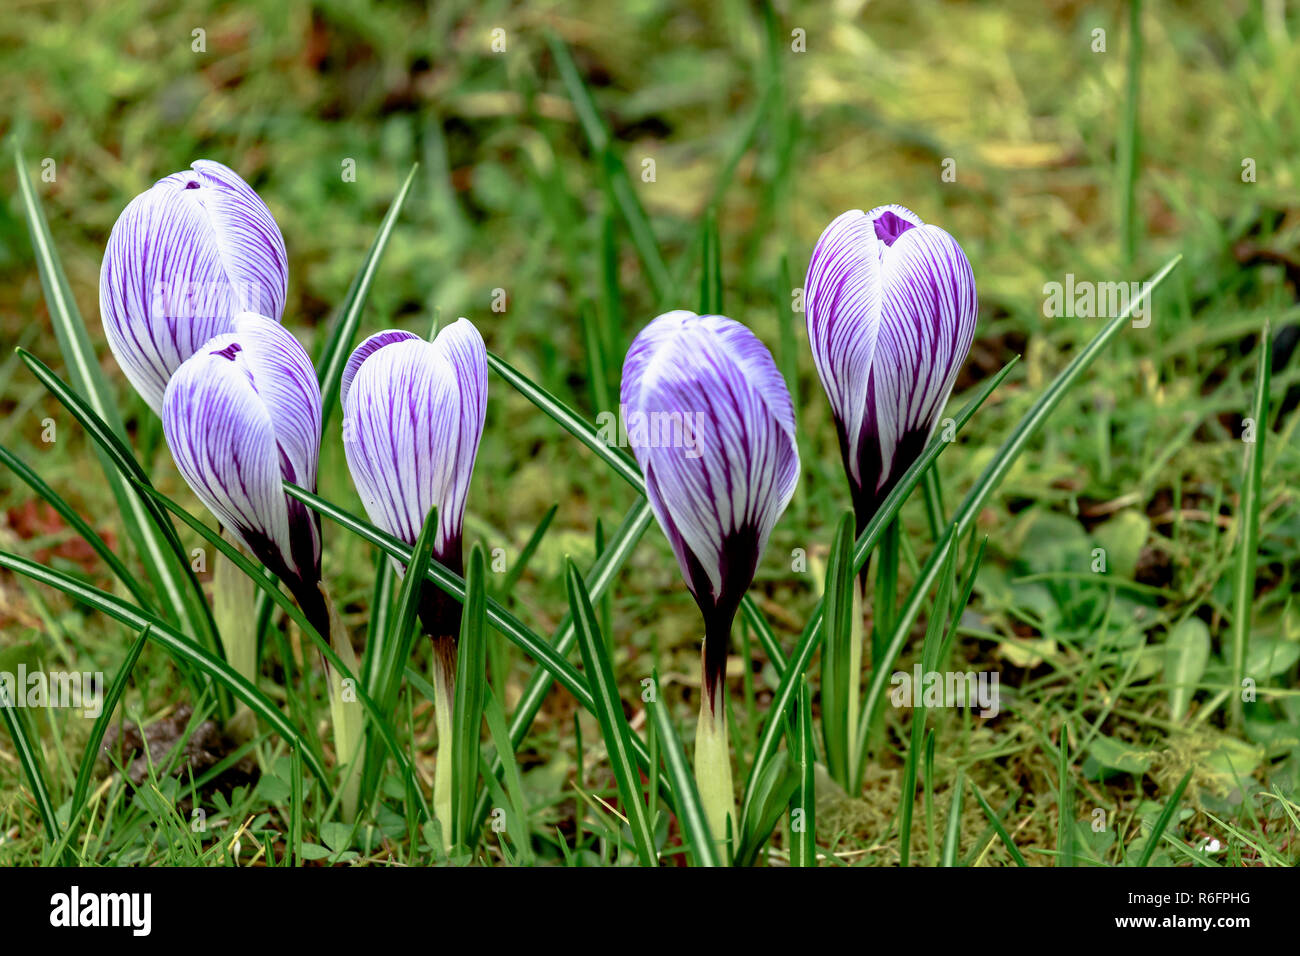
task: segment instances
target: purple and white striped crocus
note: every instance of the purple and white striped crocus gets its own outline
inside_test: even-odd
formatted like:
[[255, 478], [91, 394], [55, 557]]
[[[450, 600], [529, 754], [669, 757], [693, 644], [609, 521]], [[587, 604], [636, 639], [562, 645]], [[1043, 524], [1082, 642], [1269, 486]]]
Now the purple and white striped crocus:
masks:
[[368, 517], [380, 528], [413, 546], [431, 508], [438, 508], [438, 527], [433, 547], [433, 558], [458, 573], [462, 573], [462, 525], [470, 482], [485, 420], [487, 389], [486, 347], [479, 331], [463, 317], [440, 331], [432, 342], [408, 332], [389, 330], [372, 335], [358, 346], [345, 366], [341, 382], [345, 456]]
[[676, 310], [657, 317], [634, 339], [624, 363], [620, 397], [630, 444], [644, 475], [648, 500], [675, 553], [684, 578], [703, 615], [702, 697], [695, 758], [697, 779], [716, 839], [723, 840], [728, 816], [734, 818], [725, 711], [725, 665], [731, 625], [775, 525], [794, 493], [800, 471], [792, 399], [768, 349], [744, 325], [725, 317]]
[[857, 209], [838, 216], [821, 235], [811, 258], [805, 288], [806, 321], [814, 360], [832, 407], [845, 468], [850, 482], [859, 534], [929, 440], [972, 343], [977, 314], [977, 298], [973, 271], [962, 249], [951, 235], [937, 226], [926, 224], [903, 206], [885, 205], [865, 213]]
[[[440, 331], [432, 343], [411, 333], [391, 329], [371, 336], [356, 348], [345, 367], [341, 381], [344, 449], [351, 474], [369, 518], [383, 530], [413, 547], [432, 508], [436, 508], [438, 525], [433, 546], [433, 558], [453, 571], [463, 573], [462, 530], [468, 491], [485, 420], [487, 388], [486, 348], [479, 331], [463, 317]], [[435, 765], [434, 810], [446, 836], [451, 835], [451, 740], [455, 665], [462, 606], [430, 582], [422, 582], [418, 612], [423, 629], [432, 641], [432, 664], [438, 749]]]
[[176, 370], [169, 380], [162, 401], [163, 431], [179, 471], [196, 495], [220, 521], [227, 531], [285, 583], [314, 627], [329, 640], [330, 630], [327, 602], [320, 589], [321, 541], [319, 517], [282, 489], [285, 479], [314, 492], [316, 488], [322, 413], [321, 396], [312, 363], [299, 342], [277, 322], [247, 311], [232, 318], [232, 329], [208, 340]]
[[100, 311], [109, 346], [130, 382], [154, 411], [160, 414], [168, 381], [181, 364], [214, 336], [231, 332], [237, 315], [248, 311], [280, 321], [285, 304], [287, 288], [287, 257], [281, 232], [266, 205], [237, 173], [218, 162], [199, 159], [191, 168], [165, 177], [129, 203], [113, 227], [100, 271]]

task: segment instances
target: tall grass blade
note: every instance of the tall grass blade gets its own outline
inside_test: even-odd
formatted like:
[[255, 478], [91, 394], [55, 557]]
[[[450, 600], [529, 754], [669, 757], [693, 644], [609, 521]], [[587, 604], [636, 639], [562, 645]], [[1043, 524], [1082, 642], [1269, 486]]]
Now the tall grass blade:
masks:
[[[675, 813], [685, 841], [697, 866], [717, 867], [722, 865], [699, 795], [694, 776], [687, 761], [680, 737], [664, 703], [657, 699], [647, 705], [653, 719], [664, 768], [673, 788]], [[655, 687], [660, 686], [657, 672], [653, 678]]]
[[486, 658], [486, 566], [482, 547], [476, 543], [472, 548], [467, 565], [464, 602], [456, 659], [456, 676], [453, 706], [452, 749], [452, 814], [453, 844], [471, 853], [477, 842], [473, 814], [480, 773]]
[[1269, 397], [1272, 361], [1272, 339], [1267, 322], [1260, 337], [1260, 355], [1251, 417], [1254, 424], [1254, 443], [1247, 446], [1245, 473], [1240, 503], [1239, 542], [1233, 581], [1232, 664], [1231, 713], [1234, 726], [1242, 727], [1244, 712], [1242, 690], [1249, 644], [1254, 595], [1260, 519], [1260, 505], [1266, 441], [1268, 433]]
[[362, 312], [382, 258], [410, 189], [419, 164], [415, 162], [385, 215], [373, 242], [340, 307], [339, 316], [324, 343], [316, 361], [322, 400], [322, 432], [328, 426], [332, 412], [339, 399], [342, 374], [353, 345]]
[[631, 742], [633, 733], [627, 721], [606, 644], [578, 569], [570, 558], [566, 568], [566, 583], [571, 613], [574, 620], [585, 673], [595, 700], [598, 719], [638, 858], [642, 866], [655, 867], [658, 862], [646, 807], [641, 799], [640, 778]]

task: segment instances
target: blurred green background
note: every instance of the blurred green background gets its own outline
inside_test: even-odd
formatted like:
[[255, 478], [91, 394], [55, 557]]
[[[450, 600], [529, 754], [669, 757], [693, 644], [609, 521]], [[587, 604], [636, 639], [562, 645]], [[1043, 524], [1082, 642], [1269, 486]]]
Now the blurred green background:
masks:
[[[828, 412], [792, 302], [819, 231], [841, 211], [898, 201], [958, 237], [973, 264], [982, 303], [976, 343], [952, 401], [1018, 353], [1023, 361], [940, 464], [950, 510], [1013, 423], [1101, 321], [1044, 317], [1043, 284], [1065, 278], [1140, 281], [1178, 251], [1187, 259], [1157, 296], [1150, 328], [1127, 330], [1059, 410], [980, 516], [990, 549], [961, 650], [973, 667], [999, 666], [1025, 697], [990, 728], [955, 718], [942, 760], [965, 767], [998, 748], [980, 775], [989, 797], [1052, 789], [1034, 727], [1056, 727], [1067, 712], [1104, 723], [1105, 737], [1157, 753], [1139, 773], [1096, 773], [1093, 794], [1135, 814], [1198, 754], [1220, 747], [1216, 717], [1187, 732], [1164, 712], [1158, 667], [1125, 674], [1132, 656], [1098, 659], [1099, 607], [1124, 616], [1123, 646], [1138, 654], [1191, 616], [1206, 622], [1220, 650], [1244, 449], [1239, 437], [1256, 376], [1256, 340], [1267, 319], [1278, 338], [1274, 409], [1300, 380], [1292, 346], [1300, 259], [1300, 13], [1282, 2], [1144, 3], [1136, 51], [1128, 4], [1113, 2], [699, 4], [269, 2], [10, 4], [0, 23], [0, 133], [23, 150], [79, 304], [142, 454], [161, 490], [193, 504], [162, 446], [157, 424], [115, 366], [98, 325], [97, 277], [107, 233], [129, 198], [198, 157], [224, 161], [256, 187], [280, 223], [290, 258], [289, 302], [283, 321], [314, 353], [405, 174], [421, 165], [362, 320], [361, 335], [392, 325], [427, 333], [437, 321], [469, 316], [495, 351], [591, 417], [613, 407], [622, 355], [635, 332], [661, 310], [698, 307], [702, 217], [717, 209], [726, 313], [755, 329], [793, 380], [805, 468], [801, 491], [765, 556], [754, 592], [788, 643], [818, 595], [817, 576], [790, 570], [795, 547], [819, 559], [846, 494]], [[518, 613], [539, 630], [555, 626], [563, 610], [562, 556], [592, 559], [598, 520], [607, 531], [634, 499], [599, 463], [495, 377], [466, 535], [514, 554], [552, 502], [560, 512], [516, 599]], [[0, 438], [110, 535], [113, 511], [84, 436], [9, 352], [20, 344], [60, 369], [7, 154], [0, 166]], [[653, 528], [617, 587], [611, 612], [629, 687], [656, 649], [673, 682], [693, 682], [697, 617], [660, 532]], [[1287, 656], [1300, 639], [1296, 419], [1287, 408], [1270, 423], [1255, 637]], [[112, 669], [126, 646], [123, 631], [5, 574], [0, 575], [0, 641], [33, 641]], [[546, 42], [550, 30], [570, 48], [663, 257], [663, 275], [648, 270]], [[107, 581], [86, 551], [7, 474], [0, 477], [0, 546]], [[325, 571], [360, 631], [372, 572], [369, 550], [327, 523]], [[1083, 570], [1096, 541], [1115, 551], [1131, 590], [1019, 579], [1027, 575]], [[1242, 736], [1258, 778], [1298, 779], [1297, 744], [1268, 730]], [[537, 728], [538, 764], [572, 746], [571, 703], [555, 693]], [[325, 437], [321, 492], [361, 513], [343, 463], [336, 420]], [[1300, 724], [1294, 693], [1255, 713], [1268, 728]], [[180, 686], [162, 664], [145, 690], [146, 709], [165, 706]], [[910, 503], [904, 521], [917, 554], [930, 550], [922, 506]], [[1024, 839], [1055, 830], [1049, 801], [1033, 807]], [[886, 757], [870, 783], [888, 808], [894, 769]], [[1207, 771], [1196, 779], [1207, 800], [1233, 789]], [[870, 844], [872, 825], [846, 811], [844, 828]], [[62, 429], [53, 445], [40, 440], [46, 416]], [[1294, 684], [1295, 658], [1271, 679]]]

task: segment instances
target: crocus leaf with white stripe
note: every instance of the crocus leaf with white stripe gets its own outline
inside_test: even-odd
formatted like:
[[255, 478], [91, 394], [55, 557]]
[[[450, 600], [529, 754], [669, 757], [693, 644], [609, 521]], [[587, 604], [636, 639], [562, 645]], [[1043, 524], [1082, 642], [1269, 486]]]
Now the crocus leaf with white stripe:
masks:
[[319, 518], [297, 500], [286, 495], [281, 484], [286, 480], [313, 490], [316, 485], [321, 423], [321, 399], [315, 373], [305, 350], [281, 324], [247, 312], [235, 318], [233, 331], [212, 338], [176, 371], [166, 389], [162, 411], [164, 433], [180, 473], [199, 498], [239, 542], [285, 582], [320, 633], [329, 634], [328, 616], [319, 590], [321, 551]]
[[100, 271], [100, 312], [109, 346], [128, 379], [154, 411], [161, 414], [164, 393], [171, 375], [210, 338], [233, 331], [236, 317], [247, 310], [280, 321], [287, 295], [287, 257], [281, 232], [265, 203], [237, 173], [218, 162], [199, 159], [191, 168], [165, 177], [129, 203], [113, 227]]
[[940, 227], [926, 224], [902, 206], [888, 205], [865, 212], [854, 210], [837, 217], [821, 236], [811, 257], [805, 289], [805, 306], [810, 345], [835, 418], [844, 464], [852, 490], [859, 534], [899, 478], [923, 450], [939, 418], [973, 339], [978, 307], [973, 270], [957, 241]]

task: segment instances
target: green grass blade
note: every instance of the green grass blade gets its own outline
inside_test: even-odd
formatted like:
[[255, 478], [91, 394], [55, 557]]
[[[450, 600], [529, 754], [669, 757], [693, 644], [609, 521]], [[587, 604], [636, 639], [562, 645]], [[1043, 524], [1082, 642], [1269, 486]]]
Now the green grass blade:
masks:
[[98, 610], [138, 631], [149, 627], [149, 639], [164, 648], [175, 658], [193, 666], [204, 675], [223, 686], [269, 724], [289, 745], [304, 750], [304, 760], [325, 791], [329, 792], [328, 776], [324, 767], [308, 747], [305, 739], [266, 696], [222, 660], [210, 654], [164, 622], [151, 617], [147, 612], [99, 589], [91, 587], [71, 576], [10, 553], [0, 551], [0, 566], [62, 591], [82, 603]]
[[[29, 727], [18, 708], [16, 700], [11, 702], [5, 699], [7, 692], [0, 688], [0, 714], [11, 738], [17, 755], [26, 777], [49, 840], [56, 843], [60, 840], [60, 832], [54, 807], [47, 785], [44, 761], [39, 738], [29, 735]], [[18, 687], [17, 692], [21, 693], [25, 690]]]
[[1153, 855], [1155, 850], [1174, 815], [1195, 768], [1190, 768], [1179, 783], [1157, 819], [1137, 864], [1140, 867], [1146, 867]]
[[[905, 868], [910, 862], [911, 823], [916, 799], [917, 768], [922, 752], [927, 710], [921, 688], [915, 686], [912, 690], [912, 709], [910, 743], [905, 760], [901, 789], [899, 818], [900, 866]], [[948, 622], [948, 607], [952, 592], [956, 549], [950, 546], [956, 528], [950, 527], [946, 540], [947, 557], [938, 580], [936, 595], [928, 618], [922, 652], [922, 673], [935, 671]]]
[[1240, 728], [1243, 723], [1242, 683], [1244, 679], [1254, 598], [1259, 531], [1260, 509], [1266, 440], [1268, 433], [1269, 397], [1272, 359], [1272, 340], [1267, 323], [1260, 337], [1260, 355], [1251, 417], [1254, 423], [1254, 443], [1247, 448], [1245, 477], [1241, 496], [1239, 543], [1233, 582], [1234, 598], [1231, 636], [1232, 646], [1232, 678], [1231, 713], [1234, 725]]
[[941, 866], [948, 867], [954, 867], [958, 865], [958, 854], [960, 839], [961, 812], [965, 782], [965, 776], [964, 771], [959, 771], [953, 789], [952, 802], [950, 806], [941, 858]]
[[798, 784], [791, 806], [790, 835], [791, 842], [790, 861], [792, 866], [817, 867], [815, 831], [816, 794], [815, 779], [815, 751], [810, 688], [805, 675], [801, 680], [797, 703], [798, 711], [798, 727], [796, 756]]
[[367, 634], [362, 663], [362, 676], [365, 681], [367, 689], [373, 696], [379, 673], [379, 659], [384, 647], [384, 642], [390, 631], [394, 599], [394, 586], [397, 576], [387, 555], [380, 552], [375, 552], [375, 575], [367, 624]]
[[[642, 497], [636, 502], [586, 578], [585, 585], [590, 596], [595, 600], [605, 594], [633, 551], [652, 520], [652, 514], [648, 501]], [[511, 718], [510, 729], [512, 747], [517, 747], [522, 743], [553, 684], [553, 677], [545, 667], [539, 666], [527, 684]], [[576, 641], [576, 631], [572, 616], [567, 615], [550, 642], [558, 655], [568, 655]], [[476, 814], [479, 822], [486, 818], [488, 808], [485, 800], [481, 800]], [[494, 758], [492, 774], [500, 775], [500, 762]], [[646, 757], [653, 769], [654, 765], [647, 752]]]
[[987, 801], [973, 780], [970, 783], [972, 791], [994, 830], [1018, 867], [1026, 867], [1027, 863], [1023, 855], [1011, 838], [997, 813]]
[[[995, 454], [961, 504], [952, 520], [958, 531], [947, 548], [967, 531], [985, 502], [1034, 436], [1089, 367], [1181, 260], [1181, 255], [1174, 257], [1145, 283], [1141, 294], [1134, 298], [1120, 315], [1108, 322], [1057, 377], [1022, 418]], [[864, 752], [870, 727], [878, 710], [893, 666], [924, 600], [946, 558], [946, 548], [936, 548], [924, 566], [899, 617], [891, 639], [881, 657], [880, 666], [873, 672], [862, 710], [857, 741], [859, 752], [857, 764], [860, 770], [865, 766]]]
[[339, 399], [342, 374], [350, 353], [363, 310], [382, 257], [413, 182], [419, 164], [415, 163], [412, 167], [385, 215], [374, 240], [340, 307], [339, 317], [320, 351], [316, 364], [322, 399], [322, 432], [328, 426], [332, 412]]
[[60, 860], [65, 848], [75, 836], [87, 796], [92, 775], [97, 762], [103, 739], [135, 665], [149, 637], [151, 625], [146, 625], [137, 638], [133, 641], [121, 666], [101, 703], [101, 711], [92, 726], [89, 738], [83, 750], [83, 757], [75, 780], [72, 798], [69, 807], [68, 825], [51, 853], [52, 860]]
[[547, 31], [546, 38], [553, 59], [572, 102], [606, 185], [624, 219], [638, 254], [646, 271], [646, 277], [657, 302], [664, 302], [672, 291], [671, 277], [656, 243], [648, 218], [622, 162], [613, 152], [612, 140], [593, 99], [566, 45], [553, 32]]
[[503, 600], [508, 597], [527, 567], [548, 530], [558, 510], [558, 504], [553, 504], [544, 515], [521, 550], [517, 559], [509, 565], [500, 586], [496, 589], [498, 600]]
[[723, 311], [723, 284], [721, 268], [721, 255], [719, 230], [716, 209], [710, 206], [705, 215], [702, 230], [702, 262], [700, 304], [700, 313], [720, 315]]
[[[406, 663], [410, 658], [416, 632], [417, 614], [424, 588], [424, 581], [438, 528], [437, 509], [431, 508], [417, 540], [407, 572], [403, 577], [394, 609], [388, 617], [388, 626], [380, 640], [380, 647], [376, 649], [375, 670], [367, 686], [381, 712], [386, 715], [394, 713]], [[361, 806], [367, 805], [373, 797], [382, 763], [382, 751], [368, 747], [360, 792]]]
[[823, 610], [824, 614], [821, 665], [821, 709], [822, 731], [827, 767], [833, 779], [845, 788], [850, 784], [850, 744], [849, 703], [852, 681], [862, 679], [860, 674], [852, 673], [850, 645], [854, 630], [854, 591], [856, 584], [852, 565], [854, 517], [852, 511], [846, 510], [842, 514], [835, 531], [826, 570]]
[[[702, 806], [692, 771], [687, 761], [680, 737], [664, 703], [658, 699], [647, 704], [655, 725], [663, 766], [672, 785], [674, 797], [674, 810], [684, 837], [697, 865], [714, 867], [722, 865]], [[657, 672], [654, 676], [655, 687], [659, 686]]]
[[475, 544], [468, 559], [463, 612], [457, 651], [452, 730], [452, 807], [454, 843], [471, 853], [477, 842], [475, 834], [474, 808], [480, 773], [486, 661], [486, 568], [482, 546]]
[[133, 598], [143, 607], [153, 609], [153, 600], [98, 533], [59, 495], [30, 468], [7, 449], [0, 446], [0, 461], [53, 508], [62, 518], [94, 551], [130, 592]]
[[571, 612], [575, 625], [585, 673], [596, 704], [597, 715], [637, 855], [642, 866], [656, 867], [658, 861], [646, 807], [641, 799], [640, 780], [631, 740], [634, 735], [627, 721], [607, 648], [588, 594], [576, 565], [569, 558], [566, 569], [566, 583]]
[[535, 860], [531, 843], [529, 823], [529, 807], [517, 761], [514, 754], [507, 722], [503, 708], [489, 685], [485, 690], [485, 704], [484, 711], [490, 734], [503, 767], [503, 778], [513, 816], [507, 823], [520, 866], [531, 866]]

